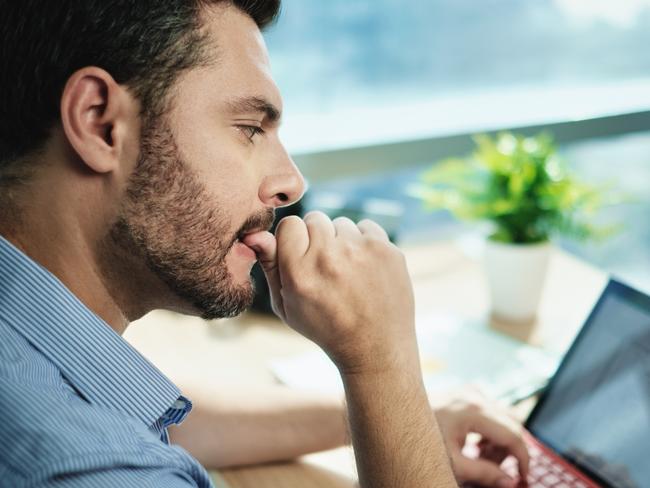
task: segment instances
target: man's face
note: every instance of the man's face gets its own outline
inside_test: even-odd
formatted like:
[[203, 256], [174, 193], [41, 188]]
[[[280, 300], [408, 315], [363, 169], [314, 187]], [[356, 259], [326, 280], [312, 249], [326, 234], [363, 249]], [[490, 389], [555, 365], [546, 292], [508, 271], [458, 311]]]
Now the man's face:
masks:
[[246, 233], [271, 227], [274, 207], [290, 204], [302, 195], [304, 184], [302, 178], [278, 138], [276, 114], [281, 108], [281, 97], [271, 77], [267, 54], [261, 34], [252, 19], [233, 7], [216, 7], [206, 17], [206, 26], [217, 46], [216, 61], [211, 66], [194, 69], [181, 76], [171, 93], [172, 106], [165, 116], [143, 122], [140, 156], [137, 168], [131, 178], [121, 213], [110, 233], [112, 241], [130, 254], [144, 260], [147, 266], [183, 303], [175, 309], [209, 318], [231, 316], [241, 312], [252, 301], [253, 293], [249, 273], [255, 261], [255, 253], [238, 240]]

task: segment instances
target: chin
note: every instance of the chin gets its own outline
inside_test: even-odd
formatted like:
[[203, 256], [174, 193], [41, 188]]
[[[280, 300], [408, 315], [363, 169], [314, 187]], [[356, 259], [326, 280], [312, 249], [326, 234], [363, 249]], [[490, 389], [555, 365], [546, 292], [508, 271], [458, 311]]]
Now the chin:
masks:
[[252, 268], [256, 262], [256, 259], [249, 256], [242, 256], [236, 252], [232, 252], [227, 255], [225, 262], [233, 285], [238, 286], [248, 286], [252, 288], [251, 273]]
[[252, 304], [254, 297], [254, 286], [250, 275], [241, 273], [235, 274], [228, 270], [219, 277], [211, 276], [204, 276], [200, 279], [182, 282], [175, 281], [169, 282], [172, 293], [172, 298], [168, 300], [164, 308], [168, 310], [186, 315], [195, 316], [210, 320], [234, 317], [245, 311]]
[[248, 289], [252, 295], [254, 286], [251, 274], [251, 269], [249, 269], [244, 273], [240, 272], [236, 274], [231, 272], [230, 274], [231, 278], [231, 285], [241, 289]]
[[216, 296], [206, 297], [195, 305], [200, 311], [200, 316], [208, 320], [234, 317], [241, 314], [252, 305], [255, 293], [252, 279], [249, 274], [238, 276], [230, 274], [228, 282], [223, 284], [224, 288], [220, 289]]

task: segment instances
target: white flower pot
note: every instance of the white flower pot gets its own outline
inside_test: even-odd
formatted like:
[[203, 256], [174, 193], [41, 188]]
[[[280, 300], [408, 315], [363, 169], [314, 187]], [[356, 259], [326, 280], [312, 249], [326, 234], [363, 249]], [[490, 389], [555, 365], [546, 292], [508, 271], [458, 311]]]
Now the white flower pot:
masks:
[[552, 245], [547, 242], [536, 244], [506, 244], [488, 240], [485, 251], [485, 265], [493, 315], [498, 319], [510, 322], [527, 322], [533, 319], [536, 315], [544, 284]]

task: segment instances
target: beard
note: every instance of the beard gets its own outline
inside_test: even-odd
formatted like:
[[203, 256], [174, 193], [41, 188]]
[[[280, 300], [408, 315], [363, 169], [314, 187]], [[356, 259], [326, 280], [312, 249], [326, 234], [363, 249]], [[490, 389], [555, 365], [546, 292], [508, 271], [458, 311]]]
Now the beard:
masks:
[[232, 317], [244, 311], [253, 301], [254, 293], [252, 281], [237, 284], [227, 268], [226, 257], [238, 238], [251, 229], [270, 228], [274, 217], [274, 210], [252, 215], [233, 234], [231, 220], [190, 167], [183, 161], [171, 131], [163, 117], [144, 123], [138, 164], [128, 183], [125, 198], [118, 217], [110, 229], [108, 237], [121, 253], [144, 264], [174, 295], [190, 305], [202, 318], [209, 319]]

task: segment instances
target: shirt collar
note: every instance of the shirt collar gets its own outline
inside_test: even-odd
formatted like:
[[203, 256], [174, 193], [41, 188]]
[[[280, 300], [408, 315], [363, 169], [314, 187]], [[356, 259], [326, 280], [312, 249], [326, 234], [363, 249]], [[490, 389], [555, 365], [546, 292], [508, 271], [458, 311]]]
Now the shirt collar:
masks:
[[28, 257], [0, 235], [0, 317], [28, 340], [31, 344], [60, 369], [69, 382], [91, 403], [122, 412], [139, 419], [150, 427], [180, 398], [180, 391], [173, 383], [101, 319], [92, 312], [78, 299], [51, 273]]

